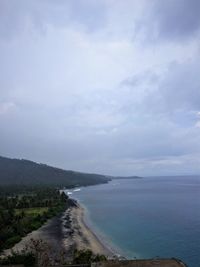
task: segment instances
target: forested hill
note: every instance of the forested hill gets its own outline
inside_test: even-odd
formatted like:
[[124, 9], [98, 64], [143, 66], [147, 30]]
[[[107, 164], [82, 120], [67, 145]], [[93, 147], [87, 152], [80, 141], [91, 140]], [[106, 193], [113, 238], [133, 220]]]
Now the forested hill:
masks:
[[11, 159], [0, 156], [0, 185], [52, 185], [69, 187], [80, 186], [92, 185], [96, 184], [105, 183], [111, 180], [107, 176], [95, 174], [90, 174], [77, 172], [73, 171], [69, 171], [53, 167], [44, 164], [40, 164], [27, 160]]

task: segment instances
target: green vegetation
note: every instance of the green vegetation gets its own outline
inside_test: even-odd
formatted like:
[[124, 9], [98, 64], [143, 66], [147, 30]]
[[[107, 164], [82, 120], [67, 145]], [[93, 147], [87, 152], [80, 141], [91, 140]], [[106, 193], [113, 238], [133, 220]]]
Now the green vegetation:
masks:
[[[22, 264], [25, 266], [38, 266], [43, 267], [59, 265], [82, 264], [89, 264], [93, 262], [96, 262], [105, 261], [108, 259], [103, 255], [95, 254], [90, 250], [75, 250], [73, 256], [73, 260], [69, 260], [65, 251], [59, 250], [55, 255], [55, 251], [52, 251], [52, 249], [48, 244], [41, 240], [36, 240], [32, 239], [27, 249], [21, 252], [15, 253], [14, 252], [9, 256], [3, 259], [0, 259], [0, 265], [18, 264]], [[54, 257], [51, 256], [54, 255]]]
[[31, 208], [19, 209], [15, 209], [15, 215], [18, 215], [22, 213], [22, 212], [26, 215], [36, 216], [38, 215], [42, 215], [46, 212], [48, 212], [49, 208], [45, 207], [39, 207], [35, 208]]
[[[58, 214], [71, 206], [76, 205], [74, 201], [69, 199], [64, 193], [60, 194], [59, 188], [72, 188], [78, 186], [84, 186], [105, 183], [111, 179], [106, 176], [94, 174], [89, 174], [71, 171], [67, 171], [26, 160], [11, 159], [0, 157], [0, 253], [5, 249], [10, 248], [30, 232], [37, 229], [41, 226], [50, 218]], [[33, 240], [31, 250], [24, 251], [20, 253], [14, 253], [6, 258], [0, 259], [0, 264], [4, 265], [13, 264], [23, 264], [26, 266], [47, 266], [52, 260], [53, 251], [51, 254], [49, 248], [41, 242]], [[73, 263], [87, 263], [94, 261], [104, 260], [106, 257], [99, 255], [94, 255], [91, 251], [86, 250], [82, 251], [75, 251]], [[60, 262], [65, 263], [66, 257], [61, 252]]]
[[43, 185], [63, 187], [71, 188], [77, 186], [84, 186], [98, 184], [107, 182], [111, 179], [106, 176], [95, 174], [80, 173], [80, 172], [62, 170], [62, 169], [51, 167], [44, 164], [40, 164], [27, 160], [11, 159], [3, 157], [0, 157], [0, 185], [6, 186], [7, 185], [18, 185], [18, 187], [22, 186], [39, 185], [39, 186]]
[[35, 266], [36, 264], [36, 259], [35, 255], [31, 252], [23, 252], [19, 253], [14, 253], [11, 255], [5, 258], [0, 260], [0, 264], [3, 265], [22, 264], [26, 267], [26, 266], [28, 267]]
[[7, 191], [0, 188], [0, 251], [10, 247], [21, 240], [22, 237], [26, 235], [30, 232], [37, 229], [48, 219], [57, 214], [65, 209], [68, 204], [68, 197], [64, 193], [60, 195], [59, 191], [52, 188], [26, 188], [26, 195], [22, 187], [22, 192], [18, 192], [16, 195], [11, 189], [11, 193], [9, 195], [9, 187], [7, 187]]
[[108, 259], [103, 255], [98, 255], [100, 254], [95, 255], [91, 250], [87, 249], [88, 250], [75, 250], [73, 260], [73, 264], [87, 264], [93, 262], [105, 261]]

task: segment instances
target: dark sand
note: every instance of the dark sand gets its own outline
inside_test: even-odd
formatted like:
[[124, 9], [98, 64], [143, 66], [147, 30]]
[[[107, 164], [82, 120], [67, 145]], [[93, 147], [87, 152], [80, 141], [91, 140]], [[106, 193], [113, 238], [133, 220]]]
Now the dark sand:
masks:
[[72, 207], [68, 208], [65, 212], [47, 221], [43, 226], [36, 230], [30, 233], [19, 242], [10, 249], [4, 250], [0, 257], [3, 257], [9, 255], [13, 252], [19, 252], [28, 248], [31, 242], [31, 239], [38, 240], [42, 240], [55, 252], [65, 251], [69, 259], [72, 259], [74, 249], [88, 249], [92, 250], [96, 254], [103, 254], [110, 257], [114, 257], [114, 253], [104, 245], [85, 223], [84, 218], [84, 208], [77, 203]]
[[26, 236], [18, 243], [14, 245], [11, 249], [3, 250], [5, 251], [1, 254], [4, 256], [11, 255], [12, 251], [17, 252], [19, 252], [25, 249], [30, 246], [31, 239], [38, 240], [42, 240], [50, 246], [54, 251], [58, 251], [60, 249], [64, 248], [63, 245], [63, 237], [61, 223], [62, 223], [61, 219], [61, 215], [59, 215], [47, 221], [43, 226], [36, 230], [30, 233]]

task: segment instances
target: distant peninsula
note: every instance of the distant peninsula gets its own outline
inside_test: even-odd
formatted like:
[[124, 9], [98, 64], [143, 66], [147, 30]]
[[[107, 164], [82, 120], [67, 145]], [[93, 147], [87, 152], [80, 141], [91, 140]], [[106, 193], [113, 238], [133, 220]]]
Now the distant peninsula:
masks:
[[19, 185], [27, 186], [34, 185], [47, 186], [45, 185], [70, 188], [81, 186], [95, 185], [99, 184], [106, 183], [114, 179], [140, 179], [143, 177], [135, 176], [127, 176], [129, 177], [121, 176], [112, 176], [90, 173], [86, 173], [69, 170], [65, 170], [60, 168], [50, 166], [45, 164], [39, 163], [24, 159], [13, 159], [5, 157], [0, 156], [0, 186], [13, 185]]

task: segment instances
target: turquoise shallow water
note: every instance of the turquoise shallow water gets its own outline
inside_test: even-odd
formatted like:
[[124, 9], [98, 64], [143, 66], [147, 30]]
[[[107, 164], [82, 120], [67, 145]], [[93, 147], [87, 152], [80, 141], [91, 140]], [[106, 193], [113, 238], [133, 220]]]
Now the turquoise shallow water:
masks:
[[174, 257], [182, 259], [190, 267], [200, 267], [200, 177], [190, 176], [192, 177], [155, 177], [131, 180], [114, 180], [107, 184], [87, 187], [83, 188], [79, 191], [75, 191], [71, 196], [79, 200], [87, 209], [88, 217], [91, 224], [101, 233], [105, 236], [108, 243], [113, 244], [121, 250], [123, 255], [129, 258], [138, 257], [136, 258], [168, 257]]

